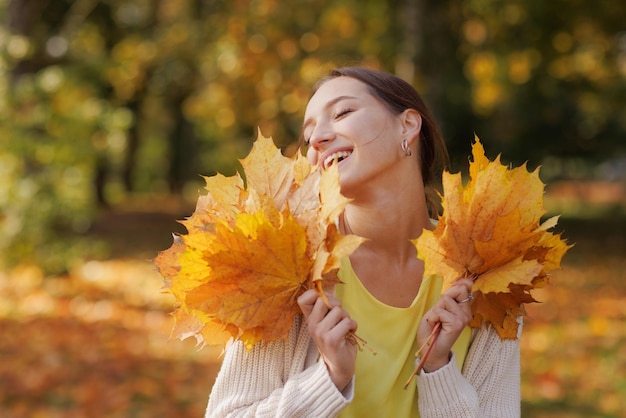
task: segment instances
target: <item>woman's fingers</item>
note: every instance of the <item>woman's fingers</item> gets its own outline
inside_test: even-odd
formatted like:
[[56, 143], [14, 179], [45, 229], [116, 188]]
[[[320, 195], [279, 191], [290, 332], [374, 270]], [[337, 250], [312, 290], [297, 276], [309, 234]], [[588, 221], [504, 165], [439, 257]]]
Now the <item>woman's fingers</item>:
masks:
[[315, 290], [308, 290], [298, 298], [298, 303], [305, 316], [311, 335], [319, 338], [326, 342], [333, 340], [338, 341], [348, 333], [356, 330], [357, 326], [356, 321], [352, 320], [346, 311], [342, 309], [339, 301], [331, 295], [326, 294], [329, 304], [331, 305], [330, 309]]
[[[313, 307], [313, 306], [320, 297], [319, 292], [315, 289], [309, 289], [300, 296], [297, 301], [298, 304], [306, 315]], [[332, 294], [324, 293], [331, 306], [337, 306], [341, 304]]]
[[356, 330], [356, 322], [351, 319], [347, 313], [338, 305], [329, 310], [325, 304], [320, 298], [316, 303], [314, 308], [307, 319], [308, 326], [311, 333], [323, 338], [324, 342], [334, 341], [340, 341], [348, 332]]
[[454, 299], [458, 302], [466, 300], [472, 293], [473, 280], [467, 278], [463, 278], [454, 282], [454, 283], [444, 294], [448, 295]]
[[321, 354], [328, 368], [330, 377], [339, 389], [343, 390], [354, 373], [357, 347], [345, 339], [348, 333], [356, 330], [357, 324], [341, 306], [339, 301], [331, 295], [326, 294], [330, 308], [315, 290], [308, 290], [298, 298], [298, 303], [305, 316], [309, 333]]
[[429, 318], [432, 324], [439, 322], [441, 323], [444, 330], [455, 330], [464, 328], [468, 324], [471, 319], [471, 307], [466, 304], [459, 304], [454, 299], [447, 297], [443, 297], [441, 303], [441, 304], [434, 307]]
[[463, 328], [469, 323], [472, 317], [471, 307], [471, 303], [459, 303], [459, 295], [449, 294], [446, 291], [442, 296], [436, 305], [428, 312], [427, 317], [428, 323], [434, 326], [437, 322], [441, 322], [444, 328]]
[[305, 316], [308, 316], [312, 310], [315, 303], [319, 297], [319, 295], [316, 290], [312, 289], [311, 288], [298, 297], [297, 302]]
[[343, 344], [347, 334], [356, 330], [356, 322], [349, 317], [345, 311], [338, 307], [334, 307], [317, 325], [314, 331], [317, 334], [324, 345], [334, 345], [339, 343]]
[[471, 289], [474, 282], [470, 279], [460, 279], [453, 284], [446, 292], [444, 292], [439, 300], [424, 316], [424, 322], [420, 327], [418, 334], [418, 340], [420, 346], [426, 342], [436, 324], [440, 324], [440, 330], [435, 345], [432, 349], [424, 367], [425, 371], [433, 371], [445, 365], [449, 360], [449, 355], [452, 347], [465, 327], [469, 324], [472, 318], [471, 305]]

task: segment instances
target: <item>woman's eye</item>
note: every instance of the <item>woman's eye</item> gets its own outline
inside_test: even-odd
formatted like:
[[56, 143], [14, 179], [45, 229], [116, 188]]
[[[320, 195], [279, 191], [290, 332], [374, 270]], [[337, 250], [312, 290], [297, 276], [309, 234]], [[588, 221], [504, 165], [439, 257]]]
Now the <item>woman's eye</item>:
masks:
[[335, 119], [338, 119], [346, 115], [351, 112], [352, 112], [352, 109], [345, 109], [340, 111], [335, 115]]

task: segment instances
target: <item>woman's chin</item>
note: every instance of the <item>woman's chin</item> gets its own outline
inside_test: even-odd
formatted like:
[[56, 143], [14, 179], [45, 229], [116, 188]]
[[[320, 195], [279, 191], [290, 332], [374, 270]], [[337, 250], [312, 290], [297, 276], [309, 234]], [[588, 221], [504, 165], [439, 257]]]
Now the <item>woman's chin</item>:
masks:
[[341, 171], [340, 173], [340, 179], [339, 177], [340, 189], [341, 193], [343, 196], [351, 199], [355, 197], [355, 186], [348, 176], [342, 176]]

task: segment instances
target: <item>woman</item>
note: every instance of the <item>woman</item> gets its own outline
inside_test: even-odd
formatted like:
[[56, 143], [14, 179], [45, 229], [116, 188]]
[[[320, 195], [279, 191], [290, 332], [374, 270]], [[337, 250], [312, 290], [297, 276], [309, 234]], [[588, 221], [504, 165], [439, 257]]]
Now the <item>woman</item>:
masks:
[[[342, 193], [351, 199], [340, 220], [341, 231], [368, 238], [343, 264], [339, 273], [344, 284], [337, 286], [329, 309], [314, 290], [307, 291], [297, 300], [304, 314], [297, 317], [287, 340], [256, 346], [249, 352], [239, 343], [228, 350], [210, 397], [206, 416], [329, 417], [518, 417], [520, 413], [519, 382], [519, 340], [501, 340], [493, 329], [485, 327], [472, 332], [468, 327], [471, 316], [471, 281], [464, 278], [441, 295], [441, 280], [423, 276], [424, 267], [411, 240], [419, 236], [424, 228], [432, 229], [427, 189], [433, 178], [433, 169], [445, 154], [445, 146], [435, 122], [418, 94], [408, 83], [388, 73], [353, 67], [333, 70], [329, 76], [318, 83], [306, 108], [303, 131], [309, 162], [324, 169], [338, 163]], [[442, 325], [440, 335], [415, 383], [405, 390], [403, 386], [415, 366], [415, 353], [439, 321]], [[354, 330], [378, 353], [361, 352], [344, 336]]]

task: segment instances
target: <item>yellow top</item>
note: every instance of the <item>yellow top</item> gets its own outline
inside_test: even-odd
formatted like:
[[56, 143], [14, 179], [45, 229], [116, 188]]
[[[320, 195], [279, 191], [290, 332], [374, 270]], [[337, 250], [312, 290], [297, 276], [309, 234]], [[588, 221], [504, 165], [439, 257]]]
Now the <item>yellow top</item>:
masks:
[[[345, 283], [336, 286], [335, 294], [342, 302], [342, 306], [358, 324], [357, 335], [367, 341], [368, 345], [378, 353], [375, 355], [365, 348], [357, 354], [354, 398], [350, 405], [340, 414], [340, 418], [387, 417], [419, 417], [417, 402], [418, 396], [414, 378], [407, 390], [402, 388], [413, 371], [416, 364], [415, 354], [418, 348], [416, 337], [419, 324], [422, 317], [439, 299], [443, 283], [439, 277], [427, 277], [423, 279], [418, 294], [409, 308], [398, 308], [384, 304], [370, 294], [357, 277], [347, 256], [342, 262], [338, 277]], [[453, 347], [459, 370], [461, 368], [469, 346], [471, 331], [468, 326], [463, 332]]]

